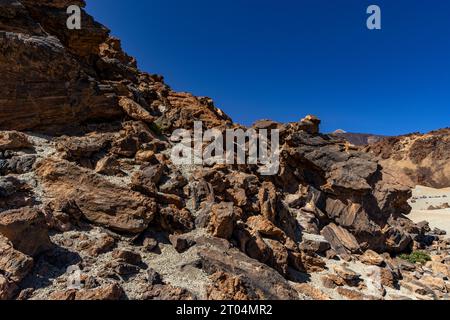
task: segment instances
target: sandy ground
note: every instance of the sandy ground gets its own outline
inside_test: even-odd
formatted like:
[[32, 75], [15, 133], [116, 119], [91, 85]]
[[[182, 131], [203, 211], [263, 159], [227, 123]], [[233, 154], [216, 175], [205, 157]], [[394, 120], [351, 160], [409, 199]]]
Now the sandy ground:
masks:
[[431, 206], [436, 207], [441, 207], [446, 204], [450, 204], [450, 188], [440, 189], [435, 189], [421, 186], [417, 186], [413, 191], [413, 197], [410, 201], [410, 205], [413, 207], [413, 211], [408, 217], [415, 222], [428, 221], [430, 224], [431, 228], [438, 228], [447, 231], [447, 234], [450, 235], [450, 209], [428, 210]]

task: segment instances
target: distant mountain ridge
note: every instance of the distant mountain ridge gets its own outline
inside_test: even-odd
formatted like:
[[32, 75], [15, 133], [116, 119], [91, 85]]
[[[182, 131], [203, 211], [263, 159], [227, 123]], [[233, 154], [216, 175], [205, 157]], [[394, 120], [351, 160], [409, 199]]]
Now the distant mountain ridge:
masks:
[[370, 134], [356, 133], [352, 133], [346, 132], [342, 130], [337, 130], [331, 134], [333, 135], [342, 138], [357, 146], [362, 146], [374, 144], [388, 138], [387, 136]]

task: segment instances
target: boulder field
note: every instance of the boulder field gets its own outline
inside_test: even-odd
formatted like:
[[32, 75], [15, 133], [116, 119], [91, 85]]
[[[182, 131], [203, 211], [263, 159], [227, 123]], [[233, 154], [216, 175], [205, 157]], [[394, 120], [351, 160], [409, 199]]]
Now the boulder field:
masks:
[[[139, 71], [136, 60], [123, 51], [119, 40], [110, 36], [108, 29], [82, 10], [82, 30], [66, 29], [66, 7], [75, 3], [84, 8], [85, 1], [45, 0], [0, 0], [0, 299], [44, 299], [67, 300], [103, 299], [226, 299], [241, 300], [274, 299], [438, 299], [448, 297], [450, 270], [449, 241], [431, 232], [426, 223], [416, 224], [409, 220], [411, 190], [373, 153], [356, 147], [336, 136], [320, 134], [320, 120], [313, 116], [286, 125], [267, 120], [255, 122], [254, 130], [276, 129], [280, 131], [280, 170], [276, 176], [262, 176], [257, 165], [222, 165], [186, 166], [173, 164], [169, 155], [175, 143], [169, 138], [175, 129], [193, 129], [194, 121], [202, 121], [205, 128], [245, 129], [232, 121], [211, 99], [173, 91], [160, 76]], [[431, 261], [416, 265], [398, 256], [417, 250], [428, 250]], [[79, 268], [81, 275], [79, 288], [68, 288], [71, 267]]]

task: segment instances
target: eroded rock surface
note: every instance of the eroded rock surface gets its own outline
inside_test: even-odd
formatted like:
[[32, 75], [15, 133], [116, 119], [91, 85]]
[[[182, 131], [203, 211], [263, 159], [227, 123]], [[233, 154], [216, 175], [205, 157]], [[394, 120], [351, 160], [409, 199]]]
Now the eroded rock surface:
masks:
[[[356, 148], [338, 137], [320, 134], [320, 119], [309, 115], [298, 122], [283, 124], [268, 120], [257, 122], [252, 129], [278, 129], [280, 133], [280, 170], [276, 176], [262, 176], [257, 165], [223, 165], [189, 166], [175, 165], [169, 158], [176, 141], [170, 138], [174, 129], [193, 129], [194, 121], [201, 120], [205, 128], [240, 128], [209, 98], [174, 92], [161, 77], [137, 70], [135, 59], [123, 52], [119, 40], [109, 36], [109, 30], [83, 11], [81, 32], [65, 28], [67, 4], [85, 5], [84, 1], [42, 0], [2, 0], [0, 10], [0, 131], [0, 200], [0, 299], [56, 299], [60, 300], [97, 299], [225, 299], [244, 300], [267, 299], [393, 299], [398, 296], [444, 298], [448, 293], [448, 254], [450, 247], [444, 236], [408, 220], [410, 188], [384, 167], [383, 161], [371, 153]], [[436, 260], [422, 266], [410, 264], [396, 256], [418, 248], [425, 250]], [[67, 288], [71, 275], [68, 269], [78, 268], [81, 273], [80, 288]]]

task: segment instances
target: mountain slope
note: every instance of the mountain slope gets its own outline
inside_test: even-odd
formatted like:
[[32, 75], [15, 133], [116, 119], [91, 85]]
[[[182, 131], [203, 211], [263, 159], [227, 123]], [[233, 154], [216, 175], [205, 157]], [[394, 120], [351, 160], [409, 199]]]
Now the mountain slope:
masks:
[[[341, 139], [318, 133], [320, 120], [310, 116], [296, 123], [280, 124], [269, 122], [257, 123], [253, 129], [279, 128], [280, 132], [280, 170], [278, 175], [262, 176], [257, 165], [178, 165], [169, 158], [176, 142], [171, 135], [178, 128], [192, 129], [194, 121], [201, 120], [205, 128], [240, 128], [208, 98], [173, 92], [160, 76], [144, 73], [137, 69], [135, 60], [122, 51], [119, 40], [110, 37], [108, 30], [83, 11], [83, 29], [70, 31], [65, 27], [66, 7], [74, 1], [56, 0], [35, 1], [0, 0], [0, 192], [0, 299], [64, 299], [310, 299], [343, 298], [394, 299], [401, 293], [419, 299], [423, 293], [432, 298], [442, 297], [442, 290], [413, 290], [428, 287], [425, 280], [405, 291], [416, 268], [397, 258], [397, 254], [417, 248], [427, 249], [432, 238], [448, 251], [448, 243], [431, 232], [425, 224], [416, 225], [405, 217], [411, 209], [408, 203], [412, 191], [380, 166], [374, 155], [357, 149]], [[369, 273], [377, 265], [378, 281]], [[80, 278], [73, 278], [73, 270], [82, 274]], [[444, 259], [435, 258], [439, 268]]]
[[404, 136], [390, 138], [368, 147], [368, 151], [376, 155], [382, 165], [398, 172], [402, 175], [403, 182], [412, 186], [421, 185], [436, 188], [444, 188], [450, 186], [450, 129], [443, 129], [424, 134], [417, 133]]

